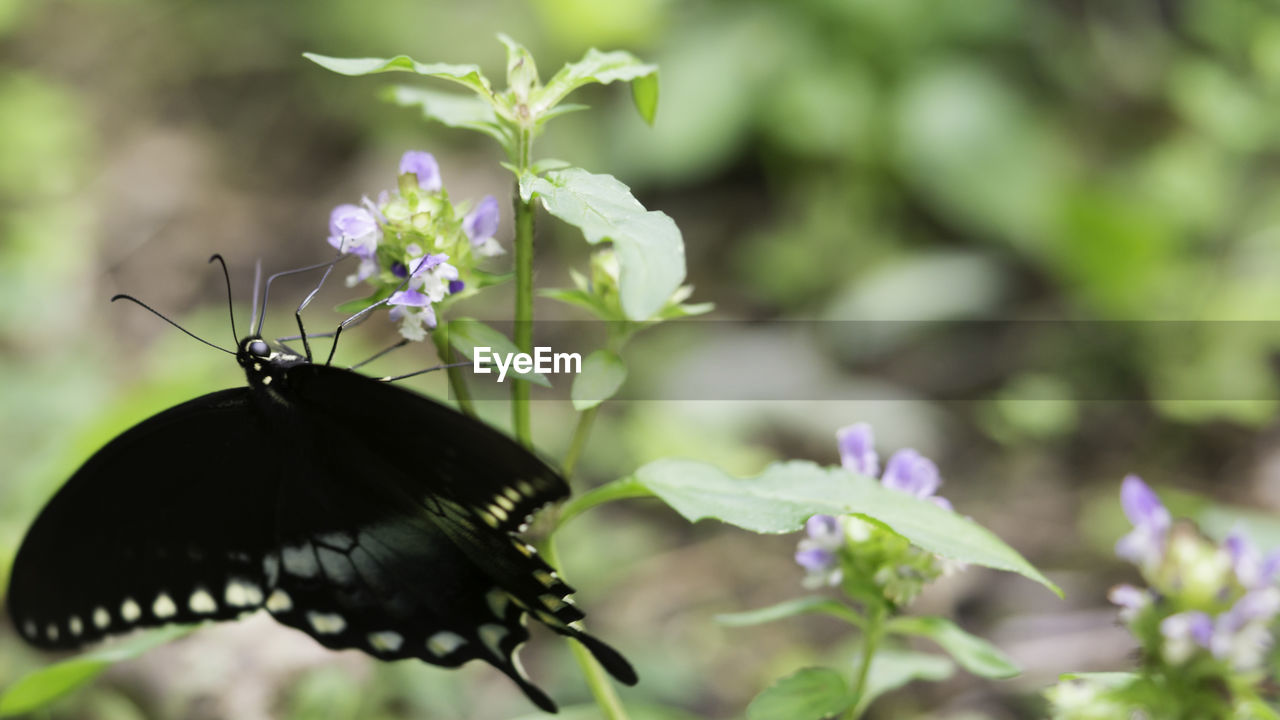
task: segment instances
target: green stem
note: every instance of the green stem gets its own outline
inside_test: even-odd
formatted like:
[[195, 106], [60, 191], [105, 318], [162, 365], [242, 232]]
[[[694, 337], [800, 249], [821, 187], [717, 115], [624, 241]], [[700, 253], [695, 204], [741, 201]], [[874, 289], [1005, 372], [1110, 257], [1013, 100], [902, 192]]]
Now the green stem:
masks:
[[[447, 369], [447, 374], [453, 394], [461, 410], [469, 416], [476, 417], [476, 413], [469, 388], [461, 367], [451, 367]], [[436, 346], [438, 356], [442, 363], [448, 363], [453, 362], [454, 354], [447, 342], [447, 330], [443, 332], [436, 332], [430, 333]]]
[[565, 477], [571, 476], [583, 451], [599, 406], [597, 405], [580, 413], [570, 446], [562, 463], [562, 472]]
[[[515, 235], [514, 248], [516, 280], [514, 343], [520, 352], [533, 354], [533, 259], [534, 209], [531, 203], [522, 202], [519, 193], [519, 182], [517, 178], [514, 194]], [[512, 423], [514, 436], [527, 447], [532, 447], [529, 405], [530, 389], [528, 381], [516, 378], [512, 385]], [[521, 129], [519, 133], [519, 144], [517, 165], [521, 172], [529, 168], [531, 161], [532, 131]]]
[[[617, 694], [610, 678], [604, 669], [580, 642], [570, 641], [571, 652], [582, 670], [584, 678], [605, 720], [629, 720], [626, 710]], [[542, 545], [541, 552], [544, 560], [554, 568], [560, 569], [560, 565], [554, 537], [548, 537]]]
[[884, 634], [887, 609], [883, 604], [878, 603], [868, 609], [865, 627], [861, 661], [854, 681], [853, 692], [854, 702], [845, 716], [847, 720], [857, 720], [861, 715], [867, 704], [863, 700], [870, 668], [876, 652]]

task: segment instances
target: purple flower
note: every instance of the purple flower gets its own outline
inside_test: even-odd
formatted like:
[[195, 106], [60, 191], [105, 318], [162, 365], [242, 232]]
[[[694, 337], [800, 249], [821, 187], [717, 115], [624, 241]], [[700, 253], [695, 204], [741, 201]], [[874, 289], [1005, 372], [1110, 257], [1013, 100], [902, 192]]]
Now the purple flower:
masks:
[[1164, 639], [1163, 654], [1170, 663], [1181, 664], [1190, 658], [1198, 648], [1208, 649], [1213, 638], [1214, 626], [1212, 619], [1204, 612], [1196, 611], [1189, 611], [1171, 615], [1163, 619], [1160, 624], [1160, 631]]
[[462, 226], [471, 243], [474, 252], [481, 256], [491, 256], [505, 253], [494, 237], [498, 228], [500, 216], [498, 202], [494, 196], [490, 195], [484, 198], [475, 208], [464, 217]]
[[448, 286], [448, 293], [451, 295], [462, 291], [465, 287], [465, 282], [460, 280], [450, 280]]
[[820, 514], [812, 516], [805, 525], [807, 537], [800, 541], [795, 556], [795, 561], [807, 571], [805, 585], [811, 587], [834, 586], [840, 583], [842, 577], [838, 552], [844, 545], [844, 530], [840, 519], [833, 516]]
[[874, 447], [874, 434], [869, 424], [859, 423], [839, 429], [836, 435], [842, 465], [847, 471], [874, 477], [879, 473], [879, 459]]
[[1213, 626], [1211, 641], [1206, 644], [1217, 658], [1229, 661], [1233, 668], [1243, 671], [1253, 670], [1259, 667], [1273, 641], [1269, 628], [1270, 623], [1280, 611], [1280, 590], [1273, 588], [1249, 591], [1238, 599], [1231, 609], [1218, 616]]
[[1122, 508], [1135, 528], [1117, 543], [1116, 552], [1118, 556], [1149, 568], [1159, 563], [1163, 556], [1165, 544], [1171, 524], [1171, 516], [1152, 490], [1137, 475], [1127, 475], [1123, 482], [1121, 492]]
[[329, 227], [330, 231], [329, 244], [344, 254], [353, 254], [365, 259], [372, 259], [380, 236], [379, 226], [375, 218], [368, 210], [352, 204], [343, 204], [334, 208], [331, 213]]
[[400, 322], [400, 333], [404, 338], [415, 341], [424, 339], [428, 328], [433, 329], [438, 325], [430, 299], [419, 291], [410, 289], [393, 293], [387, 300], [387, 304], [391, 306], [390, 317], [393, 322]]
[[934, 495], [941, 483], [937, 465], [913, 449], [908, 448], [897, 451], [890, 457], [881, 480], [883, 487], [910, 494], [923, 499], [928, 499], [946, 509], [952, 509], [948, 500]]
[[400, 174], [413, 173], [417, 178], [420, 188], [429, 192], [439, 192], [443, 186], [438, 164], [433, 155], [428, 152], [411, 150], [404, 153], [400, 161], [399, 168]]
[[1229, 556], [1238, 581], [1247, 589], [1258, 589], [1274, 584], [1280, 571], [1280, 551], [1273, 551], [1264, 556], [1258, 548], [1247, 536], [1240, 527], [1233, 529], [1223, 543], [1223, 549]]
[[1121, 607], [1120, 615], [1121, 621], [1128, 622], [1134, 620], [1141, 611], [1151, 604], [1152, 596], [1148, 592], [1127, 584], [1123, 584], [1113, 587], [1108, 594], [1108, 598], [1112, 603]]
[[440, 302], [449, 292], [450, 283], [459, 279], [459, 273], [456, 267], [446, 262], [449, 256], [445, 254], [429, 254], [423, 257], [411, 259], [408, 264], [410, 268], [409, 288], [413, 290], [419, 290], [427, 296], [431, 302]]
[[806, 548], [798, 550], [795, 555], [796, 562], [811, 573], [826, 573], [835, 563], [835, 554], [828, 550], [820, 548]]

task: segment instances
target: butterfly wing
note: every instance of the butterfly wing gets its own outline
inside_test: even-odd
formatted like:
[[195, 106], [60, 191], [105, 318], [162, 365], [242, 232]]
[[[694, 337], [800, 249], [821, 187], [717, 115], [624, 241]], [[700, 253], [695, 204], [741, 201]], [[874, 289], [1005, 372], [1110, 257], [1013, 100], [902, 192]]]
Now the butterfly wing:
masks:
[[261, 605], [265, 579], [261, 562], [274, 546], [274, 511], [279, 490], [280, 461], [247, 387], [207, 394], [160, 413], [124, 432], [92, 456], [50, 500], [29, 530], [14, 562], [7, 599], [8, 612], [22, 636], [38, 647], [66, 649], [139, 627], [213, 619], [229, 619]]
[[509, 532], [527, 512], [568, 493], [562, 479], [531, 453], [489, 427], [416, 394], [341, 370], [316, 365], [289, 369], [287, 396], [298, 406], [298, 435], [306, 445], [296, 454], [316, 464], [283, 489], [287, 498], [277, 523], [283, 547], [278, 562], [268, 568], [273, 592], [266, 605], [280, 621], [305, 631], [329, 647], [354, 647], [387, 659], [413, 657], [438, 665], [455, 666], [473, 658], [487, 661], [512, 678], [538, 707], [551, 711], [556, 706], [527, 679], [514, 653], [529, 636], [524, 626], [527, 613], [587, 646], [618, 679], [634, 684], [636, 674], [618, 652], [572, 625], [584, 615], [566, 599], [573, 592], [530, 547]]

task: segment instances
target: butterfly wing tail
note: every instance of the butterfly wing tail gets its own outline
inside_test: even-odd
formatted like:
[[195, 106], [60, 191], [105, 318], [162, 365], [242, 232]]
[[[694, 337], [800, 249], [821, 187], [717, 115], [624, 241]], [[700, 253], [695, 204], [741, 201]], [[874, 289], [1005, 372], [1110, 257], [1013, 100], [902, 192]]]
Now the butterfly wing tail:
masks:
[[638, 676], [632, 665], [613, 647], [586, 632], [571, 627], [561, 628], [552, 628], [557, 632], [581, 643], [605, 669], [614, 678], [625, 685], [632, 686], [638, 682]]

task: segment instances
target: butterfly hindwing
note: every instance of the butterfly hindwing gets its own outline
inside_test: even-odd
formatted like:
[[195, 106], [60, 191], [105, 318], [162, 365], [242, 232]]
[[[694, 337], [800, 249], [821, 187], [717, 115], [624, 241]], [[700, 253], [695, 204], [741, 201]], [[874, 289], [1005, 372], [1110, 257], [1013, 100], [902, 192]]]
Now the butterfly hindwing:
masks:
[[273, 514], [278, 492], [276, 457], [247, 387], [210, 393], [160, 413], [126, 431], [92, 456], [53, 497], [32, 525], [15, 560], [6, 604], [17, 629], [34, 645], [67, 650], [115, 633], [174, 622], [229, 619], [260, 606], [264, 582], [261, 559], [274, 543]]

